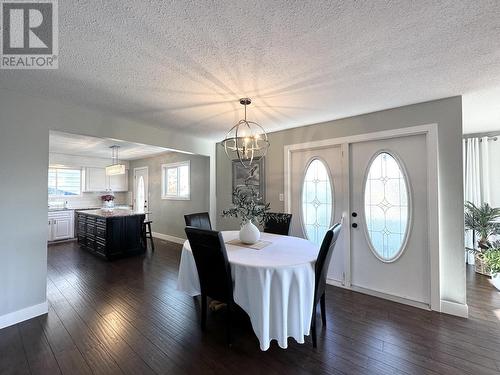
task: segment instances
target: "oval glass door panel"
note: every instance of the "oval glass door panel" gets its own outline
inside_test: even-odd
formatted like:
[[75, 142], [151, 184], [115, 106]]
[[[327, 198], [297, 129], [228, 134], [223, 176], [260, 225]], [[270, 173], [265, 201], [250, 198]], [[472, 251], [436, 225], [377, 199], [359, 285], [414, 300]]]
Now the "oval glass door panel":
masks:
[[409, 215], [408, 182], [400, 164], [392, 155], [386, 152], [381, 152], [374, 158], [369, 166], [365, 184], [364, 209], [366, 224], [366, 228], [372, 250], [379, 259], [386, 262], [394, 261], [400, 256], [404, 249], [408, 235]]
[[314, 159], [308, 166], [305, 173], [302, 190], [302, 222], [305, 234], [307, 238], [314, 243], [320, 245], [326, 232], [330, 227], [333, 208], [333, 200], [332, 187], [327, 167], [320, 159]]

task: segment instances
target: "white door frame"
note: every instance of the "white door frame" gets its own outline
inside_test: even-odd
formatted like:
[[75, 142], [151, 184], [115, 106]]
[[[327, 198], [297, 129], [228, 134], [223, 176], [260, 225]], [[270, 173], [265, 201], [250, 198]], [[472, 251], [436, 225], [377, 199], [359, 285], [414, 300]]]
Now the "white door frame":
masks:
[[149, 167], [147, 166], [142, 166], [144, 167], [139, 167], [133, 168], [133, 208], [135, 211], [136, 207], [136, 180], [135, 182], [136, 175], [136, 171], [142, 170], [146, 170], [148, 175], [147, 197], [144, 197], [147, 199], [148, 205], [148, 212], [149, 210], [149, 203], [150, 205], [149, 196]]
[[[428, 161], [427, 168], [428, 241], [429, 249], [430, 293], [430, 310], [441, 311], [440, 280], [439, 237], [438, 177], [438, 133], [437, 124], [422, 125], [350, 136], [288, 145], [284, 146], [284, 194], [285, 212], [290, 213], [291, 203], [291, 153], [299, 151], [310, 150], [340, 145], [342, 152], [342, 174], [344, 178], [345, 204], [346, 208], [342, 216], [345, 228], [350, 228], [350, 214], [349, 159], [349, 144], [360, 142], [396, 138], [414, 135], [426, 135], [426, 140]], [[344, 245], [347, 252], [345, 268], [346, 278], [344, 285], [328, 280], [330, 284], [351, 289], [356, 289], [351, 286], [350, 243], [350, 235], [346, 235]], [[409, 301], [389, 296], [382, 297], [406, 304], [414, 304]]]

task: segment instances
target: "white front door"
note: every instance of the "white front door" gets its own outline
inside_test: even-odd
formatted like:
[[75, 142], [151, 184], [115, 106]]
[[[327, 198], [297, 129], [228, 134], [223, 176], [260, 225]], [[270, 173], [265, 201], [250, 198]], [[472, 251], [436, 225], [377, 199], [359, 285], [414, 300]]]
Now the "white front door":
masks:
[[133, 201], [134, 210], [141, 212], [149, 212], [149, 200], [148, 177], [148, 167], [141, 167], [139, 168], [134, 168], [134, 196]]
[[[327, 230], [334, 224], [341, 221], [345, 209], [342, 158], [342, 151], [340, 146], [293, 152], [291, 156], [291, 208], [292, 218], [290, 235], [309, 239], [319, 247]], [[341, 233], [341, 237], [336, 246], [329, 269], [328, 278], [344, 283], [345, 254], [343, 247], [343, 239], [344, 233]]]
[[308, 238], [319, 246], [327, 228], [337, 222], [343, 222], [341, 237], [335, 247], [328, 274], [328, 281], [332, 284], [423, 308], [440, 309], [439, 296], [439, 269], [437, 161], [437, 150], [436, 129], [434, 125], [376, 133], [288, 146], [285, 149], [285, 209], [292, 214], [291, 235]]
[[396, 297], [426, 305], [430, 305], [430, 262], [429, 255], [427, 197], [428, 192], [426, 135], [413, 135], [403, 137], [354, 143], [350, 145], [350, 160], [351, 256], [351, 283], [354, 288]]

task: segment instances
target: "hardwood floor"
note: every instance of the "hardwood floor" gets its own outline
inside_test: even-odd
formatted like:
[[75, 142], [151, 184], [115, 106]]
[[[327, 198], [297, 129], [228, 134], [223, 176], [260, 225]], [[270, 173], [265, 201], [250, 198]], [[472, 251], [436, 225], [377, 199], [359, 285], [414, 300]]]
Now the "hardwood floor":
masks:
[[79, 249], [75, 242], [50, 246], [48, 254], [48, 288], [49, 314], [0, 330], [0, 374], [7, 374], [202, 374], [454, 374], [500, 374], [500, 293], [494, 291], [485, 278], [468, 269], [468, 301], [472, 317], [468, 320], [426, 311], [333, 287], [327, 288], [327, 328], [318, 325], [318, 350], [313, 350], [310, 338], [302, 346], [290, 338], [288, 350], [280, 349], [274, 342], [268, 352], [261, 352], [248, 320], [244, 315], [236, 323], [233, 347], [229, 350], [225, 341], [223, 312], [209, 314], [207, 333], [202, 333], [199, 327], [199, 301], [176, 291], [176, 284], [181, 245], [156, 240], [156, 251], [143, 256], [106, 262]]

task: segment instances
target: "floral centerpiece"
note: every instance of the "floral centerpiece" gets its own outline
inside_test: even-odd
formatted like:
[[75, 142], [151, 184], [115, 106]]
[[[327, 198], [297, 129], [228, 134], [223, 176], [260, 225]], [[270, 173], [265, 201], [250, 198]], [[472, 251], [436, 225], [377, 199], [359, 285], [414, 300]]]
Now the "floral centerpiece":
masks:
[[269, 212], [271, 204], [263, 202], [263, 199], [253, 186], [249, 185], [245, 185], [236, 187], [233, 192], [233, 207], [222, 211], [222, 217], [232, 217], [241, 219], [240, 241], [244, 243], [251, 244], [256, 243], [260, 238], [260, 232], [255, 223], [262, 225], [271, 218], [278, 220], [282, 220], [281, 216]]
[[114, 200], [115, 198], [113, 194], [106, 194], [101, 196], [101, 200], [103, 203], [104, 207], [109, 208], [113, 208], [114, 206]]

